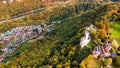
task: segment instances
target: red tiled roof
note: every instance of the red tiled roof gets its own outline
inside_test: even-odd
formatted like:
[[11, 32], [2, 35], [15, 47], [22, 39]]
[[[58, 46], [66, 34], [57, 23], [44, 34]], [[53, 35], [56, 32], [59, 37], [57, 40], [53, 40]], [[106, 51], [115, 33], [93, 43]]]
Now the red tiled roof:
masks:
[[0, 61], [4, 60], [2, 59], [4, 58], [0, 57]]

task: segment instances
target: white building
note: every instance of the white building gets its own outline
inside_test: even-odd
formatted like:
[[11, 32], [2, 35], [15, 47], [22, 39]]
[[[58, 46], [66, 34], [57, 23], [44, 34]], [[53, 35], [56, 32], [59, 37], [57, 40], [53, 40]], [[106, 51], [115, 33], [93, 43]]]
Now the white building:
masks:
[[85, 33], [83, 37], [81, 38], [80, 42], [81, 48], [82, 48], [87, 45], [90, 41], [91, 40], [90, 36], [90, 32], [88, 31], [89, 27], [85, 30]]
[[4, 4], [8, 2], [6, 0], [2, 0], [2, 4], [3, 2]]
[[6, 4], [8, 1], [8, 3], [19, 2], [23, 0], [2, 0], [2, 3]]
[[94, 24], [90, 24], [90, 26], [85, 29], [85, 31], [84, 36], [80, 39], [80, 43], [81, 47], [82, 48], [88, 44], [91, 40], [90, 31], [92, 30], [96, 30], [93, 25]]

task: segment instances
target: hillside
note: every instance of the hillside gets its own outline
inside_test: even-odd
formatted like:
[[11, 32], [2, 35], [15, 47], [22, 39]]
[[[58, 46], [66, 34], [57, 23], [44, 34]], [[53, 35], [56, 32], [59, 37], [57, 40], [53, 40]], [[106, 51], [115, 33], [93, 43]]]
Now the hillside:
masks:
[[[5, 68], [12, 67], [16, 67], [14, 68], [23, 67], [35, 67], [49, 68], [59, 67], [57, 68], [66, 67], [72, 67], [79, 68], [82, 62], [83, 65], [88, 62], [84, 62], [84, 59], [87, 60], [85, 58], [92, 54], [92, 51], [93, 49], [86, 47], [85, 47], [82, 49], [79, 44], [80, 43], [80, 39], [83, 35], [85, 27], [89, 26], [90, 24], [94, 24], [99, 29], [104, 28], [102, 27], [101, 23], [101, 21], [103, 25], [106, 26], [109, 24], [108, 18], [112, 16], [111, 15], [113, 12], [117, 12], [119, 5], [120, 7], [119, 3], [115, 3], [117, 4], [104, 5], [100, 6], [101, 7], [95, 9], [91, 11], [87, 11], [86, 13], [81, 14], [77, 14], [70, 16], [67, 18], [63, 19], [61, 24], [56, 26], [54, 30], [53, 31], [49, 33], [50, 32], [45, 32], [43, 33], [44, 37], [43, 39], [39, 39], [32, 43], [30, 47], [19, 55], [17, 55], [17, 57], [12, 60], [7, 62], [8, 63], [1, 64], [1, 67], [7, 67]], [[93, 61], [94, 65], [96, 61], [99, 64], [95, 66], [99, 66], [100, 65], [99, 62], [100, 62], [102, 62], [98, 60], [94, 61], [91, 60], [92, 63]], [[113, 33], [113, 38], [115, 37], [115, 38], [119, 43], [119, 39], [117, 37], [114, 36], [117, 34]], [[102, 38], [105, 36], [100, 35], [100, 38]], [[115, 29], [113, 28], [113, 32], [117, 29]], [[112, 9], [115, 7], [116, 7], [116, 9]], [[88, 58], [91, 59], [92, 57]], [[111, 10], [111, 12], [108, 11]], [[116, 27], [120, 25], [115, 26]], [[87, 67], [82, 67], [85, 68]], [[109, 15], [107, 15], [108, 13]], [[101, 26], [99, 26], [100, 24]], [[119, 29], [119, 27], [117, 28]], [[119, 30], [117, 31], [119, 32]], [[89, 62], [88, 63], [89, 65]]]
[[16, 19], [18, 20], [8, 21], [0, 24], [0, 32], [6, 32], [4, 31], [9, 30], [16, 27], [21, 26], [30, 25], [35, 24], [33, 25], [42, 23], [46, 22], [49, 22], [57, 20], [61, 20], [73, 15], [77, 14], [81, 14], [87, 11], [87, 10], [91, 10], [97, 7], [97, 6], [101, 6], [101, 5], [94, 3], [90, 4], [92, 3], [79, 3], [71, 5], [70, 4], [72, 3], [68, 4], [64, 4], [64, 3], [60, 5], [56, 4], [55, 5], [46, 7], [43, 11], [38, 11], [40, 12], [33, 13], [24, 17], [25, 18]]
[[[102, 3], [88, 2], [82, 3], [82, 1], [79, 3], [67, 3], [69, 4], [64, 3], [60, 5], [59, 4], [55, 5], [47, 6], [43, 11], [29, 15], [24, 18], [18, 20], [7, 22], [0, 24], [0, 32], [5, 32], [17, 27], [28, 26], [35, 25], [35, 26], [43, 24], [49, 25], [44, 28], [44, 25], [43, 27], [45, 30], [39, 35], [41, 36], [42, 35], [44, 37], [39, 39], [37, 38], [27, 41], [22, 45], [20, 46], [15, 46], [16, 50], [11, 53], [7, 54], [3, 61], [1, 61], [0, 67], [3, 68], [27, 68], [25, 67], [45, 68], [94, 68], [106, 67], [110, 66], [113, 67], [120, 66], [120, 57], [119, 53], [120, 49], [120, 38], [119, 40], [120, 34], [120, 15], [119, 17], [120, 11], [120, 4], [119, 2], [113, 3]], [[107, 39], [111, 42], [116, 41], [113, 43], [118, 43], [118, 47], [117, 45], [112, 43], [112, 48], [116, 55], [115, 59], [110, 57], [105, 58], [101, 56], [100, 56], [96, 59], [92, 53], [95, 49], [94, 49], [97, 45], [95, 42], [96, 40], [99, 46], [100, 43], [100, 45], [104, 44], [104, 38], [106, 42]], [[93, 32], [92, 30], [90, 31], [91, 39], [89, 43], [83, 47], [82, 46], [80, 42], [82, 37], [84, 38], [84, 33], [86, 33], [86, 28], [90, 26], [92, 24], [94, 28]], [[41, 2], [37, 2], [37, 7], [34, 7], [30, 4], [33, 3], [28, 1], [28, 3], [24, 3], [23, 5], [24, 9], [21, 9], [21, 5], [17, 7], [20, 8], [19, 12], [16, 12], [15, 15], [19, 14], [20, 10], [25, 10], [24, 12], [25, 12], [29, 11], [25, 8], [29, 8], [31, 10], [36, 9], [41, 6]], [[48, 27], [54, 25], [54, 27], [51, 31], [47, 30]], [[55, 25], [52, 23], [59, 21], [60, 21], [59, 25], [55, 23]], [[18, 5], [16, 4], [12, 4], [10, 8], [14, 8], [14, 6], [12, 5]], [[32, 6], [32, 7], [27, 7], [26, 4], [31, 6]], [[4, 11], [9, 14], [8, 10]], [[11, 13], [11, 9], [10, 13], [14, 15], [14, 14], [15, 13]], [[2, 44], [0, 47], [2, 48], [3, 46]], [[6, 13], [2, 12], [4, 16], [4, 14]], [[118, 0], [113, 0], [116, 1], [120, 1]], [[12, 10], [14, 11], [17, 9]], [[0, 9], [4, 9], [2, 8], [0, 8]], [[87, 0], [82, 0], [85, 1]], [[110, 34], [109, 36], [107, 35]]]
[[[31, 12], [31, 11], [39, 9], [45, 7], [50, 6], [55, 4], [68, 3], [73, 3], [77, 1], [78, 2], [93, 3], [99, 4], [106, 3], [117, 2], [120, 0], [48, 0], [50, 1], [42, 0], [20, 0], [22, 1], [18, 0], [4, 0], [0, 1], [0, 7], [1, 5], [0, 10], [0, 14], [1, 12], [0, 17], [0, 22], [2, 20], [6, 20], [6, 19], [18, 17], [24, 14], [25, 13]], [[11, 1], [13, 2], [10, 2]]]
[[[50, 6], [49, 3], [55, 4], [55, 2], [63, 1], [67, 1], [65, 0], [50, 0], [46, 2], [46, 0], [44, 3], [44, 0], [21, 0], [20, 2], [16, 2], [19, 0], [2, 0], [2, 3], [0, 0], [0, 7], [1, 5], [0, 10], [0, 21], [3, 20], [11, 18], [19, 17], [20, 16], [25, 14], [23, 13], [28, 13], [34, 10], [35, 10], [48, 6]], [[9, 2], [12, 1], [14, 2]], [[48, 5], [45, 5], [46, 4]]]

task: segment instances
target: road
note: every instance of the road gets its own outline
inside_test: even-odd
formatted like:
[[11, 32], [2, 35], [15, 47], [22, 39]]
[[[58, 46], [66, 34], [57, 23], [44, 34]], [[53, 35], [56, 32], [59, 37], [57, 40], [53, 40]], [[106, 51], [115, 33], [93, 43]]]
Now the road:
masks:
[[[45, 9], [45, 7], [43, 8], [41, 8], [27, 12], [26, 12], [22, 14], [17, 15], [10, 18], [0, 19], [0, 24], [4, 23], [5, 22], [9, 22], [14, 20], [18, 20], [19, 19], [24, 18], [28, 15], [34, 13], [41, 11]], [[61, 1], [61, 2], [48, 3], [47, 2], [48, 5], [59, 4], [59, 5], [65, 3]], [[69, 1], [64, 2], [67, 3], [71, 1]]]
[[[0, 25], [2, 23], [11, 21], [16, 20], [23, 18], [25, 18], [27, 15], [37, 12], [44, 10], [46, 8], [41, 8], [34, 10], [27, 12], [26, 12], [22, 14], [17, 15], [10, 18], [0, 19]], [[58, 5], [65, 3], [70, 3], [72, 1], [61, 2], [63, 1], [59, 2], [49, 3], [46, 4], [50, 5], [55, 4], [60, 4]], [[106, 4], [110, 4], [115, 2], [107, 2], [109, 3], [104, 3]]]
[[14, 16], [10, 18], [0, 19], [0, 25], [2, 23], [11, 21], [16, 20], [23, 18], [24, 18], [28, 15], [34, 13], [44, 10], [46, 8], [39, 8], [39, 9], [27, 12], [26, 12], [22, 14], [20, 14], [16, 16]]

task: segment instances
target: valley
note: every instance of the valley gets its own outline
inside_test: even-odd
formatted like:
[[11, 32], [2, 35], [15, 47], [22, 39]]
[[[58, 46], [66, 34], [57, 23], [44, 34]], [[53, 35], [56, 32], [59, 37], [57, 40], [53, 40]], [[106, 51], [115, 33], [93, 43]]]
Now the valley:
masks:
[[[53, 5], [54, 1], [45, 4], [45, 7], [42, 11], [32, 12], [31, 13], [26, 15], [26, 12], [24, 17], [21, 16], [17, 18], [19, 19], [13, 18], [15, 20], [9, 19], [11, 21], [5, 20], [4, 20], [3, 24], [1, 20], [0, 27], [0, 34], [1, 32], [0, 41], [0, 67], [3, 68], [27, 68], [25, 67], [36, 68], [119, 68], [120, 66], [120, 33], [120, 18], [119, 14], [120, 8], [120, 4], [119, 0], [99, 0], [101, 1], [95, 0], [80, 0], [61, 1], [63, 2], [59, 5], [59, 1], [55, 0], [55, 5], [54, 3]], [[13, 44], [16, 40], [16, 44], [14, 46]], [[34, 2], [34, 4], [40, 5], [38, 4]], [[28, 3], [29, 5], [29, 0]]]

